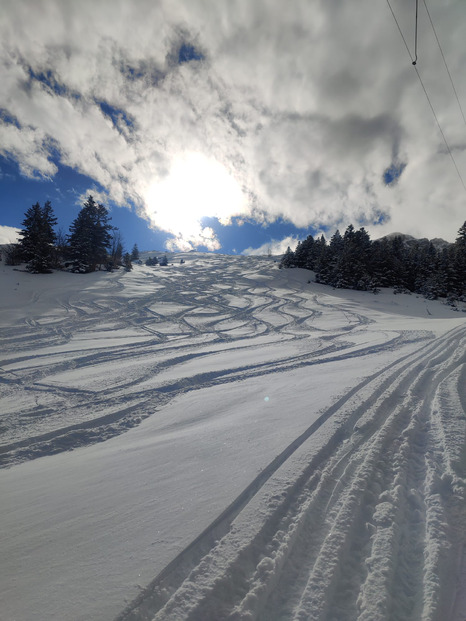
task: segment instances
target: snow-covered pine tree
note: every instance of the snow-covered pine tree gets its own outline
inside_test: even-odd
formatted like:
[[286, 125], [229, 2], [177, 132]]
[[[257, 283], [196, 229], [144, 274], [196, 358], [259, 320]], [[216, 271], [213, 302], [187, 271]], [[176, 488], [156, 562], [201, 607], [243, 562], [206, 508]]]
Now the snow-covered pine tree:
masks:
[[321, 281], [331, 285], [337, 288], [344, 286], [340, 283], [341, 277], [341, 264], [344, 244], [343, 239], [338, 229], [337, 229], [331, 238], [325, 255], [325, 265], [321, 268], [320, 277]]
[[288, 245], [288, 247], [286, 251], [282, 257], [279, 267], [281, 268], [286, 267], [284, 268], [294, 267], [295, 265], [295, 257], [294, 253]]
[[51, 202], [47, 201], [42, 209], [38, 202], [26, 211], [25, 218], [22, 223], [23, 228], [20, 232], [20, 249], [23, 260], [27, 262], [27, 270], [33, 273], [50, 273], [55, 260], [54, 253], [54, 245], [56, 238], [56, 234], [53, 228], [57, 222], [52, 209]]
[[111, 246], [112, 237], [110, 232], [112, 228], [109, 222], [108, 210], [101, 204], [97, 204], [91, 195], [89, 196], [78, 215], [70, 227], [69, 244], [70, 252], [74, 266], [74, 271], [85, 273], [95, 271], [98, 265], [106, 264], [107, 254], [107, 249]]
[[313, 247], [314, 261], [314, 269], [316, 276], [316, 282], [327, 284], [328, 273], [328, 269], [330, 262], [330, 258], [329, 247], [323, 234], [316, 240]]
[[311, 234], [306, 239], [301, 242], [299, 242], [294, 252], [294, 258], [296, 267], [311, 269], [313, 269], [309, 267], [310, 254], [311, 256], [314, 243], [314, 239]]
[[460, 298], [466, 298], [466, 222], [460, 227], [454, 246], [454, 262], [458, 295]]

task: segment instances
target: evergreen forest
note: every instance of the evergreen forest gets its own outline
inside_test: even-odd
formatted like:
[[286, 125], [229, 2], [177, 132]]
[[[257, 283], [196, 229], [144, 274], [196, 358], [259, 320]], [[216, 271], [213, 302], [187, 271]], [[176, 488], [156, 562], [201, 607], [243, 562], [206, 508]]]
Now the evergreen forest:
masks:
[[409, 236], [395, 234], [372, 242], [367, 231], [363, 227], [356, 231], [353, 225], [349, 225], [343, 235], [337, 230], [328, 243], [323, 235], [315, 239], [311, 235], [298, 243], [293, 252], [289, 246], [281, 261], [280, 267], [287, 268], [299, 267], [315, 271], [315, 281], [337, 288], [355, 289], [377, 293], [381, 287], [392, 287], [395, 293], [407, 292], [418, 293], [430, 299], [445, 298], [454, 306], [455, 301], [466, 301], [466, 221], [459, 230], [455, 243], [450, 244], [441, 240], [415, 239]]
[[77, 217], [71, 224], [68, 236], [60, 230], [57, 234], [54, 227], [58, 224], [49, 200], [42, 207], [38, 202], [26, 211], [19, 237], [19, 244], [11, 244], [3, 249], [6, 264], [17, 265], [26, 262], [26, 269], [32, 273], [49, 273], [54, 269], [64, 268], [77, 273], [87, 273], [103, 268], [109, 270], [118, 269], [121, 265], [128, 271], [132, 269], [132, 260], [140, 258], [136, 243], [131, 254], [124, 253], [122, 236], [117, 228], [111, 225], [108, 210], [89, 196], [83, 205]]

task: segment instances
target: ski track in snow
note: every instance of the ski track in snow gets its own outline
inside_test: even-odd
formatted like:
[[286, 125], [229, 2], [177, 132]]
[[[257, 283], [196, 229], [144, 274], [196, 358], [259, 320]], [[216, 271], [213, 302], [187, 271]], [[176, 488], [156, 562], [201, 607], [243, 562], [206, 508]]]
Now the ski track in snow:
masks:
[[[156, 270], [141, 267], [129, 293], [122, 285], [122, 273], [113, 274], [105, 283], [100, 300], [85, 291], [57, 299], [64, 314], [51, 321], [47, 318], [27, 319], [19, 326], [3, 328], [0, 373], [3, 407], [0, 431], [0, 467], [108, 439], [139, 423], [178, 394], [186, 391], [261, 375], [372, 353], [378, 348], [395, 347], [402, 335], [390, 335], [387, 343], [353, 345], [343, 337], [365, 325], [369, 320], [353, 311], [338, 309], [315, 299], [312, 309], [308, 307], [310, 296], [266, 286], [270, 268], [270, 261], [255, 273], [251, 268], [249, 259], [241, 258], [231, 261], [223, 259], [197, 260], [182, 269]], [[249, 351], [260, 351], [261, 361], [255, 364], [240, 365], [241, 358], [249, 361]], [[222, 281], [217, 283], [205, 274], [215, 266]], [[231, 365], [225, 369], [225, 351], [233, 353]], [[147, 279], [154, 282], [154, 293], [147, 294]], [[310, 329], [317, 336], [309, 349], [308, 338]], [[212, 368], [197, 374], [205, 359]], [[218, 367], [214, 366], [216, 352], [222, 354]], [[164, 370], [168, 371], [172, 379], [163, 380]], [[300, 341], [306, 342], [300, 350], [295, 344]], [[323, 312], [326, 316], [324, 326], [320, 327]], [[192, 362], [189, 374], [183, 367]], [[260, 289], [256, 283], [257, 278], [262, 280]], [[35, 293], [31, 305], [38, 301]], [[202, 303], [192, 306], [193, 299]], [[425, 333], [413, 338], [425, 338]]]
[[127, 606], [117, 620], [264, 621], [399, 621], [430, 620], [463, 621], [466, 617], [466, 418], [466, 327], [463, 319], [436, 335], [425, 329], [372, 329], [374, 314], [353, 303], [317, 292], [289, 273], [278, 272], [268, 259], [187, 255], [185, 265], [153, 269], [139, 266], [130, 277], [122, 273], [108, 275], [99, 295], [80, 292], [60, 297], [54, 321], [35, 315], [2, 328], [2, 352], [0, 364], [0, 464], [6, 466], [105, 440], [136, 425], [182, 393], [287, 371], [342, 361], [391, 352], [390, 359], [341, 395], [257, 475], [238, 497]]
[[[456, 564], [460, 564], [459, 578], [464, 580], [465, 564], [462, 548], [466, 526], [465, 502], [466, 464], [464, 449], [465, 421], [459, 401], [465, 399], [466, 328], [455, 329], [371, 377], [341, 399], [278, 457], [201, 537], [173, 561], [120, 617], [119, 621], [134, 619], [213, 620], [271, 619], [361, 621], [428, 619], [464, 619], [464, 584], [455, 584]], [[251, 512], [241, 513], [253, 494], [257, 494], [322, 424], [330, 426], [326, 442], [306, 455], [307, 464], [284, 487], [281, 495], [264, 496], [264, 504], [253, 508], [264, 516], [257, 529], [251, 528]], [[438, 579], [441, 575], [447, 578], [442, 585]]]

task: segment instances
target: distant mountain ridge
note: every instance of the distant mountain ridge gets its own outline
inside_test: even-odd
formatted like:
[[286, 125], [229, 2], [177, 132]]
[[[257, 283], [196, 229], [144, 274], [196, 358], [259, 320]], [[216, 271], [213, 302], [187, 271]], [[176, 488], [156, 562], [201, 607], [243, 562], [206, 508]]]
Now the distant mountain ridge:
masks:
[[440, 251], [451, 246], [453, 244], [441, 238], [434, 238], [430, 240], [427, 238], [415, 238], [414, 236], [397, 232], [393, 232], [395, 233], [390, 233], [378, 239], [378, 241], [384, 240], [390, 240], [398, 237], [401, 238], [406, 246], [411, 246], [415, 244], [419, 244], [427, 246], [432, 243], [435, 248]]

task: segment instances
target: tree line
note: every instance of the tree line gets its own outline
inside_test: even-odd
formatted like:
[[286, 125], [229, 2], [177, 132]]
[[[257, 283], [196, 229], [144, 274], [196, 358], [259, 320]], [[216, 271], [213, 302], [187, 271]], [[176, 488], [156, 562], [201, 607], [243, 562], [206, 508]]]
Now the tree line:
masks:
[[71, 224], [68, 235], [54, 230], [58, 223], [49, 200], [42, 207], [38, 202], [26, 211], [19, 237], [19, 243], [10, 245], [6, 248], [5, 259], [7, 264], [16, 265], [25, 262], [27, 270], [33, 273], [50, 273], [53, 268], [66, 268], [73, 272], [87, 273], [103, 268], [110, 270], [124, 266], [127, 271], [132, 270], [132, 261], [139, 259], [139, 252], [136, 243], [133, 248], [132, 253], [124, 252], [122, 236], [118, 228], [111, 225], [108, 210], [90, 195], [84, 203], [77, 217]]
[[430, 299], [445, 298], [454, 305], [457, 300], [466, 301], [466, 221], [458, 232], [458, 237], [453, 244], [444, 243], [441, 247], [427, 240], [416, 240], [401, 236], [386, 237], [372, 242], [365, 228], [356, 229], [350, 224], [342, 236], [337, 230], [328, 243], [323, 235], [315, 240], [312, 235], [298, 243], [294, 251], [289, 247], [283, 256], [280, 265], [285, 268], [298, 267], [314, 271], [316, 282], [330, 285], [335, 288], [343, 288], [377, 292], [383, 287], [393, 288], [395, 292], [409, 292], [418, 293]]

